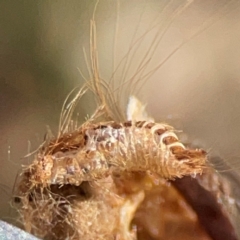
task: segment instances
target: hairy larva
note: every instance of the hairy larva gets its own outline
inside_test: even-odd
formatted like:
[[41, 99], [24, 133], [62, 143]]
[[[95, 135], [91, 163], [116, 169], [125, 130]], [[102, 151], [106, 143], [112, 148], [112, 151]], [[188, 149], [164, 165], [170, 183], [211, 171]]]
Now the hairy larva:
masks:
[[121, 124], [114, 122], [105, 122], [97, 124], [85, 124], [76, 131], [62, 136], [43, 148], [38, 154], [36, 160], [28, 168], [26, 172], [32, 185], [38, 185], [47, 186], [53, 184], [70, 184], [78, 186], [84, 181], [92, 181], [109, 176], [114, 169], [117, 171], [142, 172], [150, 171], [157, 174], [161, 177], [167, 179], [179, 178], [186, 175], [195, 175], [202, 172], [206, 162], [206, 153], [202, 150], [196, 150], [186, 149], [183, 144], [179, 142], [173, 128], [165, 124], [159, 124], [152, 122], [141, 121], [135, 122], [129, 121]]
[[[166, 181], [186, 175], [197, 175], [197, 179], [182, 177], [183, 182], [185, 181], [195, 190], [201, 187], [199, 173], [211, 167], [206, 165], [206, 153], [202, 150], [189, 150], [179, 141], [171, 126], [156, 123], [140, 110], [141, 116], [145, 116], [144, 122], [136, 111], [136, 107], [131, 110], [127, 111], [128, 122], [122, 118], [122, 112], [117, 110], [118, 102], [112, 96], [115, 90], [108, 86], [99, 76], [94, 35], [92, 41], [92, 69], [94, 80], [88, 82], [89, 87], [100, 98], [99, 105], [103, 106], [104, 122], [93, 117], [80, 127], [71, 127], [71, 114], [76, 103], [74, 99], [63, 120], [57, 138], [46, 142], [40, 149], [32, 163], [24, 169], [19, 181], [16, 194], [22, 205], [19, 209], [25, 229], [33, 234], [45, 239], [137, 239], [157, 239], [161, 238], [168, 239], [166, 231], [160, 231], [162, 226], [170, 221], [173, 227], [184, 223], [196, 231], [201, 239], [217, 238], [199, 227], [200, 212], [196, 209], [191, 209], [192, 204], [187, 205], [186, 197], [189, 192], [189, 199], [200, 204], [200, 195], [191, 196], [191, 187], [181, 188], [181, 183], [178, 179], [174, 182]], [[217, 187], [216, 194], [211, 188], [211, 193], [202, 191], [204, 198], [213, 200], [211, 207], [216, 207], [216, 211], [225, 224], [218, 224], [227, 232], [226, 239], [236, 239], [236, 235], [227, 215], [224, 215], [216, 200], [212, 195], [220, 195], [225, 189], [221, 191], [216, 179], [208, 181]], [[166, 202], [166, 208], [159, 215], [166, 216], [160, 225], [152, 230], [141, 215], [150, 205], [156, 210], [160, 202]], [[203, 179], [206, 180], [208, 175], [215, 176], [215, 172], [210, 170], [209, 173], [204, 171]], [[141, 229], [144, 225], [147, 230], [141, 235]], [[151, 216], [146, 215], [149, 222], [153, 223]], [[174, 210], [167, 208], [172, 205], [177, 206]], [[177, 235], [178, 239], [186, 239], [186, 237]], [[172, 213], [179, 213], [178, 217]], [[141, 104], [139, 109], [144, 109]]]

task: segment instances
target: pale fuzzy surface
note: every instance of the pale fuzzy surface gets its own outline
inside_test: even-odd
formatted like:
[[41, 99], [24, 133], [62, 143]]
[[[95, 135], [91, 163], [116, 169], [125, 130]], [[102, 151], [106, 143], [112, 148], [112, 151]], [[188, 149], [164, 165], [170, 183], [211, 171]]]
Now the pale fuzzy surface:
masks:
[[1, 221], [0, 222], [0, 239], [3, 240], [37, 240], [39, 239], [30, 234], [20, 229], [5, 222]]
[[154, 121], [153, 118], [152, 118], [147, 114], [146, 109], [146, 105], [144, 105], [140, 102], [139, 98], [138, 100], [135, 96], [131, 96], [130, 95], [129, 100], [127, 107], [127, 120], [138, 121]]

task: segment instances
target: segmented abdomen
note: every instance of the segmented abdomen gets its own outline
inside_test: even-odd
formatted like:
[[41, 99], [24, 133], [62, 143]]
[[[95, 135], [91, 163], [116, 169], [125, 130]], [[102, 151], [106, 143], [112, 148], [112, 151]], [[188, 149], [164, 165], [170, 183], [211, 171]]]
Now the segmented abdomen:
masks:
[[172, 127], [169, 125], [143, 121], [135, 122], [130, 121], [120, 124], [113, 122], [109, 122], [97, 124], [86, 124], [74, 133], [68, 134], [55, 141], [50, 144], [44, 154], [40, 154], [33, 164], [31, 177], [32, 181], [47, 184], [69, 184], [79, 185], [83, 181], [89, 181], [108, 176], [113, 171], [149, 171], [159, 174], [159, 176], [167, 179], [171, 179], [187, 175], [201, 173], [206, 161], [206, 153], [202, 150], [198, 150], [186, 149], [184, 145], [180, 143]]

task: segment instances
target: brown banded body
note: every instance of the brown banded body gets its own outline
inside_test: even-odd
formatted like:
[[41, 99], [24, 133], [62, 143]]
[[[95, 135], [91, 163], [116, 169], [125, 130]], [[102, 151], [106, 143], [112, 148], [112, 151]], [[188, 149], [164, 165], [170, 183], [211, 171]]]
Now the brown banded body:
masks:
[[84, 181], [93, 181], [108, 176], [114, 171], [143, 172], [149, 171], [158, 174], [160, 178], [169, 179], [180, 178], [187, 175], [195, 175], [202, 172], [207, 160], [206, 152], [198, 149], [187, 149], [178, 139], [173, 128], [166, 124], [144, 121], [129, 121], [124, 123], [109, 122], [105, 122], [97, 124], [85, 124], [73, 133], [63, 135], [60, 139], [54, 140], [45, 149], [43, 153], [39, 153], [32, 165], [28, 169], [32, 183], [37, 185], [66, 184], [80, 185]]

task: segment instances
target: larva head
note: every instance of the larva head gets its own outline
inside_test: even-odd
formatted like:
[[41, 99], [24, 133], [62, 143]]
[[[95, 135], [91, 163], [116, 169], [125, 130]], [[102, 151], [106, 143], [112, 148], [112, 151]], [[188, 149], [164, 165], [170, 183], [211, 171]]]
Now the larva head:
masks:
[[207, 158], [207, 154], [204, 150], [200, 149], [185, 149], [181, 147], [172, 147], [171, 150], [172, 155], [173, 153], [174, 159], [170, 165], [169, 163], [169, 167], [168, 171], [174, 175], [174, 171], [176, 173], [174, 177], [180, 177], [189, 175], [194, 176], [197, 174], [202, 174], [203, 170], [206, 165]]

